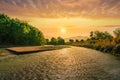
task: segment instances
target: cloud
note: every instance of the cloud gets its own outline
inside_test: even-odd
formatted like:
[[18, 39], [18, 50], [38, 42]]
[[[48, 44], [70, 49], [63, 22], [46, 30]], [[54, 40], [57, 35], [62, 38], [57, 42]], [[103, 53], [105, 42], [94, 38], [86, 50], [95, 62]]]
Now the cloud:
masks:
[[20, 16], [24, 16], [41, 17], [50, 17], [54, 18], [63, 17], [81, 17], [104, 18], [120, 18], [120, 6], [119, 8], [120, 4], [120, 0], [0, 0], [0, 12], [2, 13], [6, 13], [12, 15]]
[[120, 27], [120, 25], [104, 25], [104, 27], [116, 27], [116, 28]]

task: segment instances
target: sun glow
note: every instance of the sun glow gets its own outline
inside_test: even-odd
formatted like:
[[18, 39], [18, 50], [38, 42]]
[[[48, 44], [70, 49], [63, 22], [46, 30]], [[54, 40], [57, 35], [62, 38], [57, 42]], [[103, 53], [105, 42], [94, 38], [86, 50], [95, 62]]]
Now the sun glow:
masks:
[[65, 33], [66, 31], [66, 29], [65, 28], [61, 28], [61, 33]]

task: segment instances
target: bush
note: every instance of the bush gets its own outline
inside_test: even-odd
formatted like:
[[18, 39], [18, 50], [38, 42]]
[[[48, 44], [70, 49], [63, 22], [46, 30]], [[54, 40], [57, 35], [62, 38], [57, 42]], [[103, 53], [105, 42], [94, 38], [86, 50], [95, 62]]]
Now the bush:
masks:
[[84, 44], [86, 45], [82, 45], [83, 47], [92, 48], [93, 48], [93, 45], [89, 44]]
[[95, 44], [94, 49], [99, 50], [101, 49], [101, 46], [100, 45], [96, 45]]
[[119, 44], [115, 46], [113, 52], [119, 54], [120, 54], [120, 44]]
[[104, 52], [111, 53], [112, 53], [113, 50], [115, 46], [113, 45], [109, 45], [105, 46]]

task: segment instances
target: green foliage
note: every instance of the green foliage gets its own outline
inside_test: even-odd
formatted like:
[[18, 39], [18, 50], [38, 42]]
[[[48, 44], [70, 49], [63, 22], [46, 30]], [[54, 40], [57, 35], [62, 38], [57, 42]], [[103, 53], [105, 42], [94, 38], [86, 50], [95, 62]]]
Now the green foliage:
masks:
[[90, 38], [93, 40], [101, 40], [105, 39], [112, 40], [113, 36], [107, 32], [94, 31], [93, 33], [93, 30], [90, 34]]
[[114, 32], [115, 37], [114, 40], [115, 43], [118, 44], [120, 43], [120, 28], [117, 28]]
[[108, 45], [106, 45], [104, 49], [104, 52], [111, 53], [112, 53], [115, 46], [110, 44]]
[[59, 37], [57, 38], [58, 42], [58, 45], [64, 45], [65, 44], [65, 40], [63, 38]]
[[114, 31], [113, 32], [115, 36], [116, 37], [120, 37], [120, 28], [118, 28]]
[[77, 40], [76, 38], [75, 42], [79, 42], [78, 38]]
[[70, 39], [69, 42], [72, 43], [75, 41], [72, 39]]
[[80, 42], [84, 42], [83, 38], [82, 40], [81, 38]]
[[55, 45], [57, 45], [57, 39], [53, 37], [52, 36], [50, 43], [50, 44]]
[[116, 54], [118, 54], [116, 55], [120, 54], [120, 28], [119, 28], [115, 30], [114, 33], [115, 37], [114, 37], [110, 34], [107, 32], [94, 31], [90, 32], [90, 38], [89, 38], [85, 41], [81, 41], [75, 44], [76, 43], [71, 44], [73, 45], [85, 47], [90, 48], [104, 52]]
[[44, 36], [43, 36], [42, 32], [41, 32], [36, 28], [32, 26], [25, 22], [21, 22], [20, 20], [16, 19], [12, 19], [7, 16], [8, 15], [0, 14], [0, 44], [9, 45], [43, 45], [45, 42]]
[[117, 44], [114, 48], [114, 53], [120, 54], [120, 44]]
[[45, 39], [45, 42], [48, 46], [50, 44], [49, 39]]
[[65, 40], [64, 39], [60, 37], [56, 38], [52, 37], [49, 43], [52, 45], [64, 45], [65, 44]]

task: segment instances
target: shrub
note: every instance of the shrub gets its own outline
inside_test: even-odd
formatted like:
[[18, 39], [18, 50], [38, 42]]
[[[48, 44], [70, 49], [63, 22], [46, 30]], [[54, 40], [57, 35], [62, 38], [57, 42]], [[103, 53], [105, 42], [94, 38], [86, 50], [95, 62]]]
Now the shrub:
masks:
[[115, 46], [113, 52], [119, 54], [120, 54], [120, 44], [119, 44]]
[[86, 45], [82, 45], [84, 46], [82, 47], [93, 48], [93, 45], [89, 44], [85, 44]]
[[115, 46], [113, 45], [109, 45], [105, 46], [104, 52], [111, 53], [112, 53], [113, 50]]
[[101, 49], [101, 46], [100, 45], [96, 45], [95, 44], [94, 49], [99, 50]]

